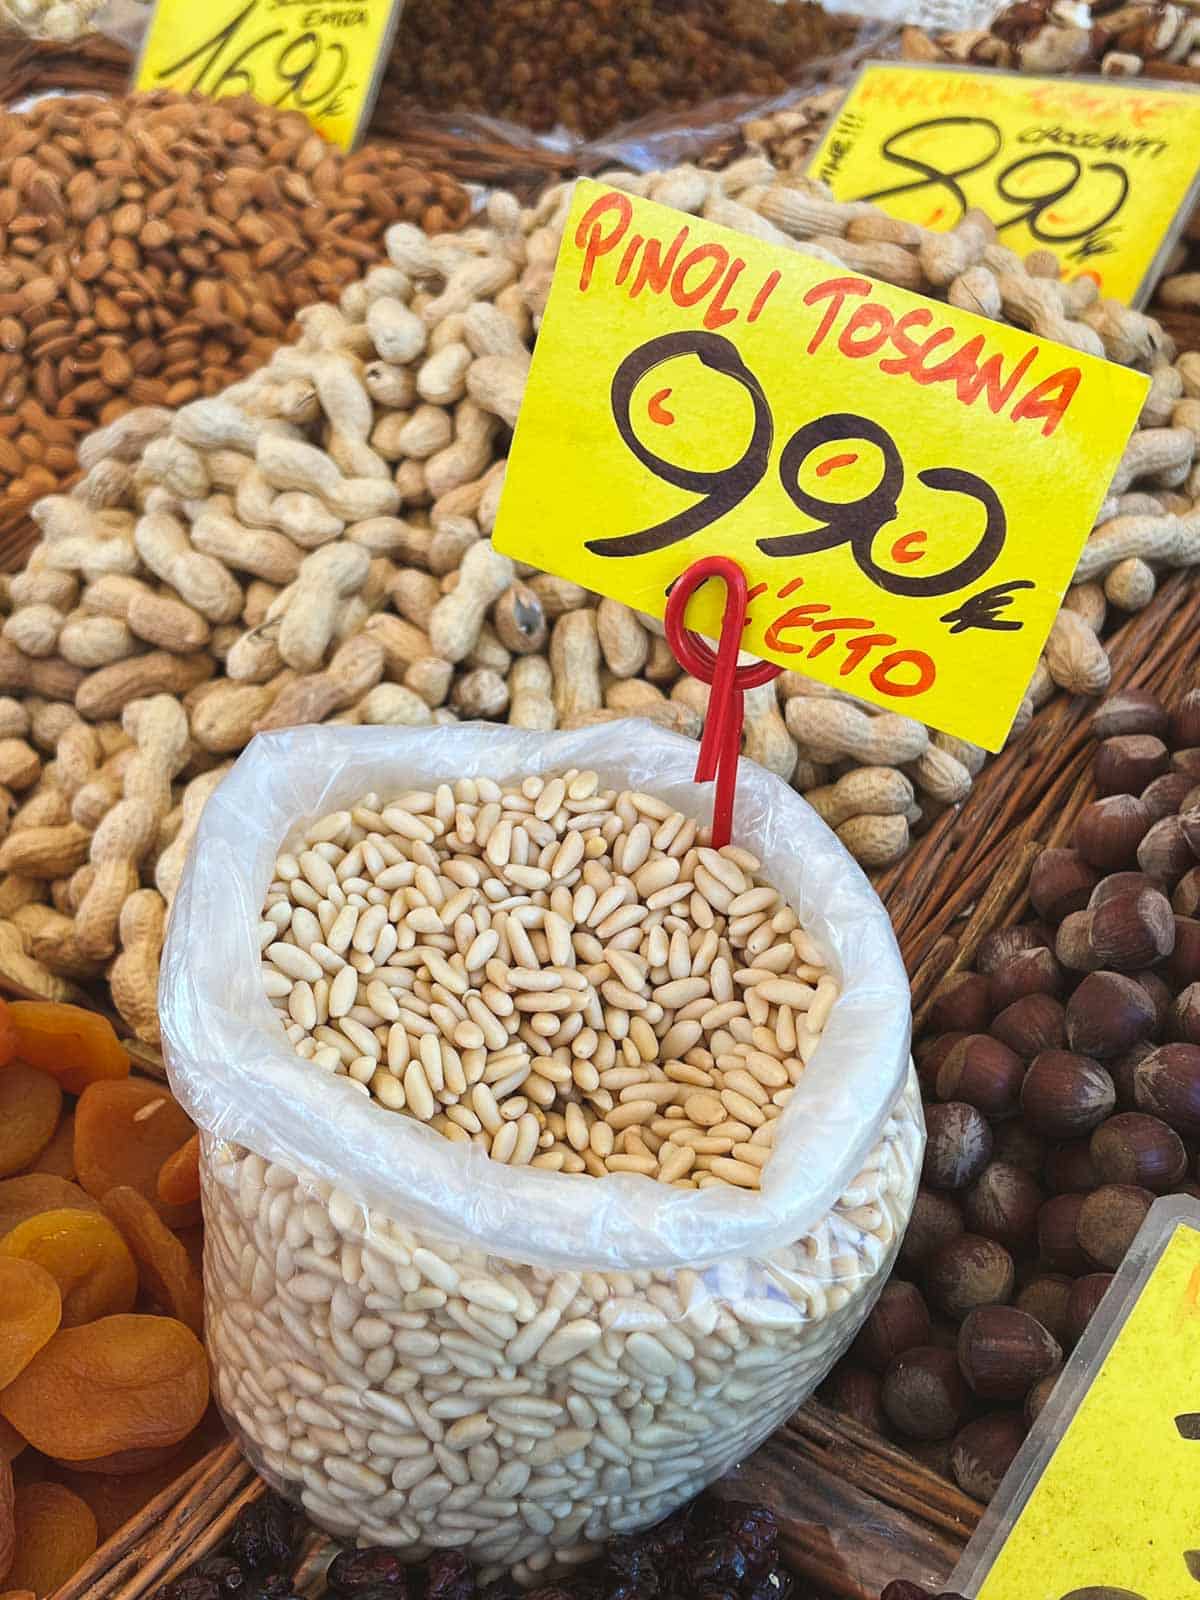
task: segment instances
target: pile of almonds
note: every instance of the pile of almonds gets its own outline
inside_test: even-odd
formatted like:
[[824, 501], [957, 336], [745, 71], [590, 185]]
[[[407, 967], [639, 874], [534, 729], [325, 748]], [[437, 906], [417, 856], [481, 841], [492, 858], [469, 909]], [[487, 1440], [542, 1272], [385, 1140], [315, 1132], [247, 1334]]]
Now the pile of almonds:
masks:
[[256, 369], [288, 335], [298, 308], [335, 294], [382, 254], [384, 229], [402, 219], [441, 232], [461, 225], [469, 210], [468, 196], [454, 181], [409, 162], [396, 148], [369, 145], [349, 158], [315, 134], [303, 115], [269, 109], [245, 97], [220, 103], [160, 92], [120, 101], [85, 97], [48, 97], [25, 111], [0, 111], [0, 492], [11, 504], [51, 490], [75, 469], [75, 445], [86, 433], [133, 406], [174, 405], [222, 390], [236, 375]]
[[999, 929], [981, 943], [974, 970], [952, 974], [934, 999], [926, 1033], [914, 1050], [926, 1100], [928, 1139], [923, 1181], [899, 1263], [907, 1278], [892, 1280], [832, 1386], [835, 1400], [953, 1472], [963, 1490], [987, 1500], [1050, 1392], [1063, 1357], [1080, 1339], [1156, 1195], [1200, 1194], [1195, 1159], [1200, 1116], [1200, 689], [1192, 689], [1170, 710], [1143, 690], [1114, 695], [1096, 711], [1093, 775], [1099, 796], [1080, 813], [1071, 847], [1044, 850], [1033, 867], [1028, 892], [1037, 921]]
[[[0, 963], [37, 992], [67, 999], [71, 982], [108, 976], [121, 1014], [145, 1037], [155, 1036], [153, 992], [163, 922], [199, 812], [226, 765], [258, 731], [326, 720], [434, 727], [459, 718], [505, 720], [521, 728], [584, 727], [636, 714], [694, 738], [707, 715], [708, 688], [680, 671], [655, 620], [501, 556], [490, 544], [509, 446], [573, 188], [559, 184], [530, 206], [495, 190], [477, 227], [430, 237], [408, 222], [387, 229], [388, 262], [298, 317], [301, 333], [247, 380], [177, 408], [136, 407], [80, 444], [81, 483], [33, 508], [43, 539], [6, 590], [0, 672], [0, 780], [15, 814], [0, 849]], [[974, 216], [946, 235], [896, 225], [869, 206], [836, 204], [817, 183], [781, 179], [763, 155], [751, 155], [715, 173], [688, 166], [646, 175], [608, 173], [609, 183], [777, 243], [1032, 328], [1035, 333], [1151, 371], [1151, 391], [1015, 724], [1018, 735], [1056, 686], [1095, 695], [1108, 685], [1110, 662], [1098, 635], [1109, 609], [1146, 605], [1161, 571], [1200, 560], [1200, 511], [1195, 510], [1200, 356], [1180, 357], [1155, 321], [1096, 297], [1092, 282], [1063, 283], [1044, 258], [1023, 263]], [[744, 753], [801, 791], [864, 865], [894, 863], [932, 820], [969, 794], [983, 751], [792, 672], [747, 694]]]

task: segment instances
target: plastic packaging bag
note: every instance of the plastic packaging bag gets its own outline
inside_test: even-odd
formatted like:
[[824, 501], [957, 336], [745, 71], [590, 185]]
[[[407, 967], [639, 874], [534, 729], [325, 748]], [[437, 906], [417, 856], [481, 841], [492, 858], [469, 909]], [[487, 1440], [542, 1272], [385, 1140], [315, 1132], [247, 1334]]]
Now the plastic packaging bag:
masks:
[[829, 955], [843, 992], [785, 1113], [759, 1195], [721, 1186], [684, 1192], [632, 1174], [603, 1179], [507, 1167], [383, 1107], [293, 1055], [261, 986], [257, 928], [263, 897], [289, 830], [362, 796], [485, 774], [498, 781], [566, 767], [594, 768], [606, 784], [650, 790], [695, 817], [706, 814], [707, 794], [692, 782], [693, 743], [631, 722], [571, 733], [538, 734], [478, 725], [433, 731], [306, 727], [255, 739], [206, 807], [172, 912], [158, 1000], [173, 1091], [204, 1132], [208, 1332], [220, 1403], [260, 1469], [331, 1530], [424, 1550], [453, 1543], [487, 1564], [544, 1566], [558, 1555], [576, 1561], [608, 1533], [655, 1521], [747, 1452], [810, 1392], [852, 1337], [885, 1279], [913, 1202], [924, 1133], [908, 1057], [909, 989], [885, 912], [857, 866], [807, 804], [764, 769], [742, 763], [735, 831]]

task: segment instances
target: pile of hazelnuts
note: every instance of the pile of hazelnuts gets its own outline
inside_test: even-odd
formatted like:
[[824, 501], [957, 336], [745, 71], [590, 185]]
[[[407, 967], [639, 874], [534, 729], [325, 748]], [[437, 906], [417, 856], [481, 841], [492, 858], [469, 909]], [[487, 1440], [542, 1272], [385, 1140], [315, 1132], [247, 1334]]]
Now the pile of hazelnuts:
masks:
[[1195, 1195], [1200, 1135], [1200, 689], [1193, 689], [1170, 710], [1150, 693], [1129, 690], [1112, 696], [1095, 713], [1094, 799], [1079, 815], [1070, 847], [1044, 849], [1032, 869], [1028, 892], [1035, 919], [995, 931], [980, 944], [973, 971], [956, 971], [938, 991], [914, 1053], [923, 1088], [928, 1137], [922, 1183], [894, 1277], [825, 1391], [832, 1403], [889, 1436], [983, 1502], [990, 1498], [1052, 1390], [1064, 1359], [1081, 1338], [1157, 1195]]

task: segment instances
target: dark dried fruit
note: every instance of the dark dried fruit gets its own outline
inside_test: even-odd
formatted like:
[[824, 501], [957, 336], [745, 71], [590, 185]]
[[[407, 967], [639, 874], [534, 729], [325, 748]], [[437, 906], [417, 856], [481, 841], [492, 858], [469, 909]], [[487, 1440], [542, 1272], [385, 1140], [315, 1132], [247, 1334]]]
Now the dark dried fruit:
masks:
[[475, 1593], [475, 1582], [466, 1558], [460, 1551], [451, 1550], [436, 1552], [429, 1558], [426, 1569], [425, 1600], [473, 1600]]
[[292, 1508], [276, 1495], [268, 1493], [239, 1515], [228, 1548], [229, 1555], [250, 1573], [290, 1571], [295, 1558], [299, 1537], [296, 1517]]

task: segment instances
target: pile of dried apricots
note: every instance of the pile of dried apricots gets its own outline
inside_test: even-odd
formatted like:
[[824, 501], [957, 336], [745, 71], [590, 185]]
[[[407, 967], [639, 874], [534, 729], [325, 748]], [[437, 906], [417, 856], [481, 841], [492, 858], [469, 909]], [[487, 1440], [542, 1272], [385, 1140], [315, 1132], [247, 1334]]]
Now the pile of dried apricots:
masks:
[[211, 1408], [202, 1330], [198, 1134], [164, 1086], [130, 1076], [130, 1059], [105, 1017], [64, 1003], [0, 1001], [0, 1600], [40, 1600], [69, 1578], [106, 1538], [220, 1437]]

